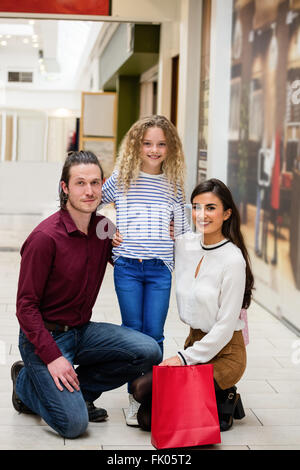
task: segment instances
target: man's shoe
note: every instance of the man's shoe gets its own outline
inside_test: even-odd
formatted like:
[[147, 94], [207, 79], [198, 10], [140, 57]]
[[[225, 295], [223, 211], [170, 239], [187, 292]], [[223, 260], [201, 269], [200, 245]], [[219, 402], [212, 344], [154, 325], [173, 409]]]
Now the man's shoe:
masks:
[[12, 403], [16, 411], [20, 413], [33, 414], [35, 414], [32, 410], [27, 407], [18, 397], [16, 393], [16, 381], [19, 374], [21, 370], [24, 366], [24, 362], [20, 360], [14, 363], [11, 368], [11, 376], [13, 383]]
[[138, 408], [139, 410], [140, 404], [134, 398], [132, 394], [129, 394], [129, 407], [126, 414], [126, 424], [130, 426], [139, 426], [139, 424], [137, 418]]
[[89, 422], [100, 422], [105, 421], [108, 417], [107, 411], [104, 409], [95, 407], [94, 403], [92, 402], [86, 402], [89, 418]]

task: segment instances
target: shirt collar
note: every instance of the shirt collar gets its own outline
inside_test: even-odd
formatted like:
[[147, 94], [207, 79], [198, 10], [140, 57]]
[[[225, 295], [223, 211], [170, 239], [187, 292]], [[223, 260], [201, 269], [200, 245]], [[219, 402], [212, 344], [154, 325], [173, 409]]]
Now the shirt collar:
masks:
[[201, 241], [200, 240], [201, 247], [205, 250], [213, 250], [221, 247], [225, 245], [231, 241], [228, 239], [224, 239], [219, 242], [215, 244], [210, 245], [206, 245]]
[[[65, 209], [60, 209], [61, 219], [63, 223], [64, 224], [68, 234], [70, 234], [76, 232], [81, 233], [78, 229], [69, 212]], [[96, 220], [96, 212], [93, 212], [91, 218], [89, 226], [89, 233], [95, 224]]]

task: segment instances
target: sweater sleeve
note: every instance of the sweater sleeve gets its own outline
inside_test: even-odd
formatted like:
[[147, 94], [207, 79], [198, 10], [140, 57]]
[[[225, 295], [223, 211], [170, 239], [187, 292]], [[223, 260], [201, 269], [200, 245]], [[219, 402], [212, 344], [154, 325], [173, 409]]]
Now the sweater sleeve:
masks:
[[209, 332], [199, 341], [196, 341], [193, 346], [179, 352], [185, 360], [187, 365], [201, 363], [205, 363], [209, 361], [214, 357], [228, 344], [232, 337], [235, 330], [236, 324], [239, 317], [242, 306], [245, 288], [246, 273], [244, 260], [236, 259], [227, 266], [224, 269], [219, 299], [220, 299], [220, 307], [217, 316], [216, 322]]

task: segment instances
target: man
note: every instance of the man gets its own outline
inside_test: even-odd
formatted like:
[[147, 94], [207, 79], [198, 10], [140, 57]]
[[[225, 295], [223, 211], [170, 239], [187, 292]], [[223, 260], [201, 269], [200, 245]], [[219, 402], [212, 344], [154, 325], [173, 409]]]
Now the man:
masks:
[[[156, 342], [151, 337], [114, 324], [91, 322], [92, 309], [98, 294], [108, 262], [111, 258], [111, 240], [107, 233], [112, 224], [108, 219], [95, 213], [100, 202], [103, 176], [101, 167], [96, 156], [90, 152], [79, 151], [69, 154], [63, 168], [60, 184], [60, 210], [39, 224], [28, 237], [21, 249], [21, 263], [17, 299], [17, 316], [21, 327], [20, 332], [19, 346], [23, 362], [19, 361], [12, 366], [13, 394], [13, 405], [19, 411], [36, 413], [61, 435], [72, 439], [82, 434], [90, 421], [103, 421], [107, 416], [106, 410], [95, 407], [93, 403], [104, 391], [113, 389], [145, 373], [161, 361], [161, 352]], [[73, 364], [79, 364], [75, 371]]]

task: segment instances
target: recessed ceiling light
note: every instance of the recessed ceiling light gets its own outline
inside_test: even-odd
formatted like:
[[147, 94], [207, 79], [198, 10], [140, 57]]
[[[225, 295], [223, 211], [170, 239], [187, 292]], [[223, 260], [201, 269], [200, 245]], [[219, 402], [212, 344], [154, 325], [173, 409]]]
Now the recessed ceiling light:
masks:
[[3, 40], [2, 39], [1, 44], [2, 46], [6, 46], [7, 45], [7, 41]]
[[32, 44], [34, 48], [38, 48], [39, 46], [39, 44], [37, 43], [33, 43], [35, 44]]
[[13, 23], [15, 24], [7, 23], [0, 23], [0, 34], [2, 35], [17, 36], [22, 36], [22, 37], [31, 35], [34, 33], [33, 26], [28, 24], [21, 24]]
[[28, 44], [29, 43], [29, 39], [27, 38], [23, 38], [23, 42], [24, 44]]

